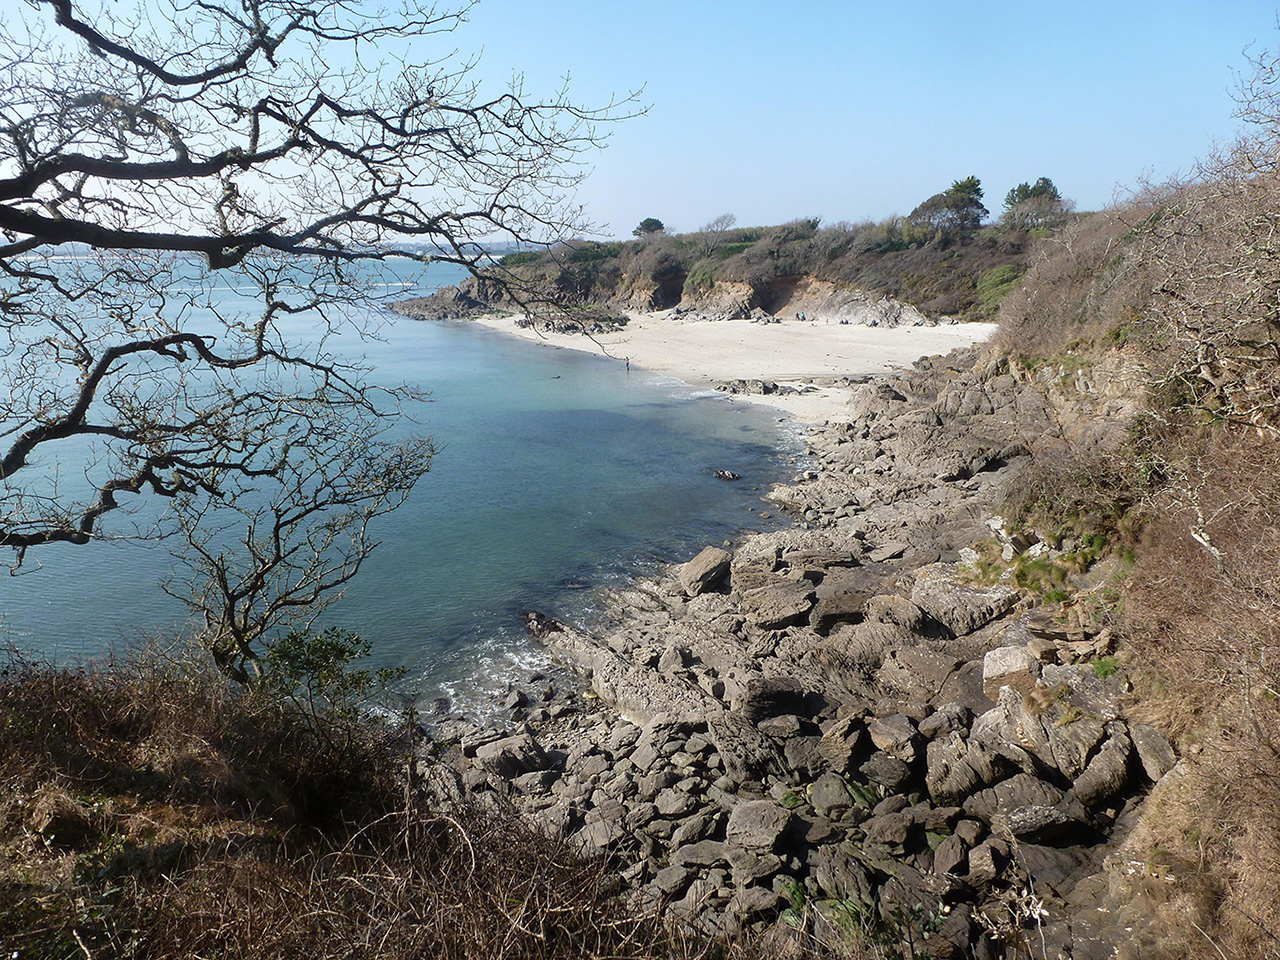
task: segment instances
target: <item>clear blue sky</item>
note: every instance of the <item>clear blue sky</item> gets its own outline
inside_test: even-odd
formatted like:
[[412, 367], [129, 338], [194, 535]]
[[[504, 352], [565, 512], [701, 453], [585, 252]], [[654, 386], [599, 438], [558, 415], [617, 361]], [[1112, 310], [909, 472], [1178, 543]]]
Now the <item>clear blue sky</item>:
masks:
[[1097, 209], [1150, 173], [1159, 178], [1187, 168], [1235, 131], [1231, 93], [1234, 73], [1245, 69], [1244, 48], [1280, 48], [1275, 0], [1179, 0], [1058, 3], [944, 0], [867, 3], [745, 0], [634, 0], [483, 0], [452, 40], [463, 51], [482, 49], [481, 75], [501, 80], [522, 71], [529, 91], [548, 92], [567, 71], [576, 100], [590, 106], [644, 85], [649, 114], [617, 126], [578, 197], [606, 235], [626, 236], [643, 217], [656, 216], [676, 231], [692, 230], [721, 213], [734, 213], [740, 225], [774, 224], [801, 216], [821, 216], [826, 223], [905, 214], [924, 198], [969, 174], [980, 176], [993, 214], [1012, 185], [1047, 175], [1082, 209]]

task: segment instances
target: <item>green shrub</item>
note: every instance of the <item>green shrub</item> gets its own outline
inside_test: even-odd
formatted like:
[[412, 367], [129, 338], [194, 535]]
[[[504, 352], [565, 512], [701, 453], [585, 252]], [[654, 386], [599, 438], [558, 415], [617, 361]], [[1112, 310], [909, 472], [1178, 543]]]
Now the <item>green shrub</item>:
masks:
[[385, 668], [374, 671], [363, 668], [353, 668], [353, 664], [369, 656], [371, 643], [359, 635], [340, 628], [331, 627], [318, 634], [305, 630], [295, 631], [270, 643], [264, 657], [265, 671], [263, 681], [269, 688], [293, 700], [311, 718], [330, 712], [345, 720], [354, 720], [359, 708], [406, 672], [404, 668]]
[[1022, 271], [1016, 264], [1003, 264], [987, 271], [978, 279], [976, 287], [979, 296], [988, 315], [993, 315], [1004, 297], [1022, 275]]
[[757, 241], [753, 240], [742, 242], [727, 243], [720, 247], [716, 252], [717, 258], [723, 260], [743, 252], [753, 246]]
[[1093, 668], [1097, 677], [1104, 680], [1118, 672], [1120, 668], [1118, 659], [1113, 656], [1109, 656], [1099, 659], [1093, 663]]
[[684, 285], [684, 291], [685, 295], [702, 292], [714, 286], [718, 275], [718, 264], [714, 261], [707, 258], [696, 263], [686, 278]]
[[535, 262], [543, 258], [546, 255], [540, 251], [519, 251], [507, 255], [501, 258], [500, 265], [508, 268], [527, 264]]
[[616, 258], [621, 254], [624, 246], [622, 242], [601, 243], [597, 242], [584, 242], [573, 245], [563, 259], [568, 262], [575, 263], [588, 262]]

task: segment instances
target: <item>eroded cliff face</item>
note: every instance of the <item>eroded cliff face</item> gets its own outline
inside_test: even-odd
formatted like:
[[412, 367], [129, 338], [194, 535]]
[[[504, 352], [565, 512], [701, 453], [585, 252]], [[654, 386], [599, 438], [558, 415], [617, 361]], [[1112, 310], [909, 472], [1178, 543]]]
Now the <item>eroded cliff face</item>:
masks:
[[[718, 281], [702, 289], [688, 286], [683, 271], [660, 277], [622, 275], [606, 285], [581, 284], [568, 274], [525, 279], [524, 298], [551, 300], [573, 306], [591, 305], [638, 314], [673, 309], [711, 319], [738, 319], [768, 315], [790, 318], [803, 314], [806, 319], [830, 323], [846, 323], [888, 327], [928, 323], [935, 321], [908, 303], [856, 288], [840, 286], [808, 276], [778, 278], [757, 286], [742, 282]], [[456, 286], [444, 288], [431, 296], [403, 301], [391, 307], [397, 312], [420, 319], [458, 319], [495, 311], [521, 312], [520, 295], [493, 281], [469, 278]]]

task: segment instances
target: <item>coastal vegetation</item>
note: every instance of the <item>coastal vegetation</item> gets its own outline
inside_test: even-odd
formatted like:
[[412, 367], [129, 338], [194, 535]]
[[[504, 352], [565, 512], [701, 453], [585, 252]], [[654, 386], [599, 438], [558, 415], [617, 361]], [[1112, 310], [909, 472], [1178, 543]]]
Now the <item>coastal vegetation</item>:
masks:
[[607, 305], [616, 310], [654, 310], [678, 307], [714, 314], [744, 315], [754, 309], [770, 313], [783, 309], [801, 280], [816, 281], [838, 291], [904, 300], [930, 315], [967, 320], [994, 319], [1001, 297], [1030, 265], [1035, 243], [1065, 226], [1073, 215], [1048, 177], [1012, 190], [1003, 216], [988, 224], [980, 179], [970, 175], [922, 202], [906, 216], [854, 223], [840, 222], [824, 226], [820, 217], [807, 217], [768, 227], [743, 227], [728, 213], [691, 232], [679, 233], [663, 228], [655, 217], [641, 222], [632, 241], [573, 240], [548, 248], [510, 253], [482, 277], [465, 283], [449, 311], [547, 303], [566, 308]]
[[475, 807], [456, 817], [421, 807], [400, 759], [404, 724], [359, 720], [332, 705], [307, 710], [265, 688], [250, 693], [227, 682], [197, 649], [171, 655], [154, 648], [90, 671], [8, 660], [0, 677], [0, 938], [7, 955], [38, 960], [84, 957], [190, 958], [375, 957], [647, 957], [691, 955], [650, 919], [628, 915], [605, 865], [578, 857], [564, 843], [551, 841], [509, 811]]
[[1156, 722], [1173, 736], [1190, 762], [1180, 787], [1154, 800], [1142, 823], [1143, 852], [1161, 880], [1144, 888], [1167, 922], [1158, 956], [1274, 957], [1280, 954], [1280, 818], [1276, 817], [1280, 768], [1280, 703], [1272, 683], [1280, 608], [1279, 482], [1280, 358], [1276, 352], [1275, 304], [1280, 295], [1274, 228], [1280, 219], [1280, 170], [1277, 166], [1275, 61], [1260, 55], [1239, 90], [1245, 135], [1182, 181], [1152, 186], [1107, 211], [1074, 220], [1042, 246], [1024, 279], [1002, 303], [998, 348], [1024, 365], [1051, 364], [1067, 372], [1106, 362], [1123, 364], [1143, 399], [1142, 412], [1125, 425], [1121, 442], [1106, 450], [1067, 446], [1066, 455], [1037, 462], [1018, 505], [1025, 520], [1042, 528], [1088, 531], [1128, 558], [1125, 575], [1096, 615], [1123, 635], [1119, 660], [1135, 679], [1133, 714]]

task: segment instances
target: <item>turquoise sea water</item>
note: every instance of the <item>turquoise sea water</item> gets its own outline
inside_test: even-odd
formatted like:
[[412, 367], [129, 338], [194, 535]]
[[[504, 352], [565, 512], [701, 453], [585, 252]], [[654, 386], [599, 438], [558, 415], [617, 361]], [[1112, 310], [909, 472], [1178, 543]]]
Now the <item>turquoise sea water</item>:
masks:
[[[389, 327], [385, 341], [362, 345], [382, 382], [415, 382], [432, 392], [418, 414], [442, 451], [407, 503], [376, 530], [382, 544], [322, 622], [354, 629], [372, 640], [377, 663], [408, 667], [407, 687], [426, 696], [448, 695], [470, 701], [539, 665], [541, 654], [525, 636], [520, 612], [532, 608], [575, 621], [592, 618], [599, 588], [652, 569], [657, 562], [686, 560], [704, 546], [771, 523], [758, 517], [768, 485], [790, 473], [788, 428], [770, 410], [726, 400], [601, 356], [525, 343], [464, 322], [428, 323], [400, 319]], [[181, 630], [186, 612], [158, 586], [172, 566], [162, 544], [102, 543], [83, 547], [58, 545], [30, 554], [29, 572], [0, 584], [0, 639], [61, 660], [95, 656], [143, 635]], [[716, 469], [731, 469], [744, 479], [730, 484], [712, 477]], [[438, 270], [426, 280], [426, 290], [456, 277]]]

